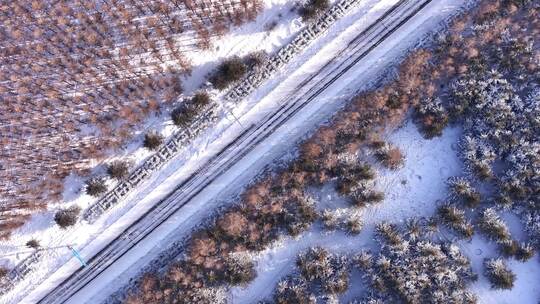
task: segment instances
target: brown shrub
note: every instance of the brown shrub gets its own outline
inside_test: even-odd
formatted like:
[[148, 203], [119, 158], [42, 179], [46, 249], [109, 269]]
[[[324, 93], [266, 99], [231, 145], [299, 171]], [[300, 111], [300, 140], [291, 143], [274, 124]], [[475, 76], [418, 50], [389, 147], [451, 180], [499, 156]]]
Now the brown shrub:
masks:
[[380, 162], [386, 167], [390, 169], [395, 170], [403, 166], [404, 160], [404, 158], [399, 148], [395, 147], [389, 147], [385, 149], [380, 149], [375, 152], [375, 155]]
[[216, 242], [212, 239], [206, 236], [202, 236], [194, 239], [191, 243], [189, 248], [190, 258], [196, 265], [202, 265], [205, 261], [206, 258], [215, 254], [217, 249]]
[[224, 215], [218, 222], [218, 226], [225, 232], [225, 234], [231, 237], [236, 238], [240, 236], [244, 233], [247, 226], [248, 221], [246, 217], [239, 212], [235, 211], [233, 212], [229, 212]]

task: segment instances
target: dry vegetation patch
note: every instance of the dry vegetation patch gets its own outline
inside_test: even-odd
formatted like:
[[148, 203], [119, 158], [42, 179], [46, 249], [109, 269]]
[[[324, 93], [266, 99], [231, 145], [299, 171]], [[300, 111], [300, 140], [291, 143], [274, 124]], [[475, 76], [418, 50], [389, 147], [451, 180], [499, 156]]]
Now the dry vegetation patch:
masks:
[[73, 171], [84, 176], [88, 174], [94, 160], [102, 160], [109, 152], [120, 148], [132, 138], [140, 123], [176, 99], [182, 91], [181, 76], [191, 72], [190, 60], [182, 53], [182, 49], [194, 45], [208, 49], [211, 37], [224, 34], [232, 25], [238, 25], [255, 18], [262, 8], [262, 2], [258, 0], [211, 0], [169, 1], [161, 0], [141, 1], [137, 0], [121, 1], [42, 1], [21, 0], [1, 2], [0, 7], [0, 99], [0, 141], [2, 148], [0, 155], [0, 194], [3, 207], [0, 225], [2, 229], [0, 237], [8, 237], [11, 230], [23, 224], [31, 212], [43, 209], [48, 202], [61, 200], [63, 179]]

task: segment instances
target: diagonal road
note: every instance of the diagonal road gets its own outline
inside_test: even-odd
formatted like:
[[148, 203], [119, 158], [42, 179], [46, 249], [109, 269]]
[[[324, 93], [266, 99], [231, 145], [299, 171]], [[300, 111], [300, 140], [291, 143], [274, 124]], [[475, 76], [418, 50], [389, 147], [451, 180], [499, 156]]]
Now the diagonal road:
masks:
[[88, 261], [88, 267], [80, 268], [62, 282], [38, 302], [42, 304], [57, 303], [65, 303], [75, 294], [82, 289], [149, 235], [215, 180], [271, 135], [274, 131], [292, 118], [303, 108], [311, 102], [366, 56], [388, 37], [419, 12], [432, 0], [401, 0], [388, 10], [363, 31], [331, 60], [310, 77], [304, 81], [288, 96], [282, 99], [279, 107], [255, 124], [249, 126], [203, 166], [184, 181], [178, 185], [174, 191], [155, 205]]

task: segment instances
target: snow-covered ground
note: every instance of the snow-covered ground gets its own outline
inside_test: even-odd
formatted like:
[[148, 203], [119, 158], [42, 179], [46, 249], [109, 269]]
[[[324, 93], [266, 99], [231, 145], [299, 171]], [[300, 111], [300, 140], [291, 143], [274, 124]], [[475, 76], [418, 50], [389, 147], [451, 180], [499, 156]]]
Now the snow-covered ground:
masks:
[[[437, 201], [446, 198], [446, 179], [461, 172], [461, 165], [456, 153], [452, 147], [460, 135], [460, 129], [446, 129], [442, 137], [426, 141], [418, 132], [413, 123], [409, 122], [386, 139], [401, 149], [406, 158], [404, 168], [394, 171], [377, 167], [376, 188], [385, 192], [385, 200], [379, 205], [365, 208], [358, 211], [365, 225], [362, 232], [355, 237], [341, 231], [327, 232], [315, 225], [311, 230], [295, 239], [287, 237], [256, 257], [258, 277], [247, 288], [237, 287], [232, 290], [233, 303], [252, 303], [270, 296], [277, 282], [290, 273], [295, 267], [296, 255], [306, 249], [313, 246], [328, 248], [333, 252], [350, 253], [373, 247], [373, 230], [376, 224], [385, 221], [397, 223], [411, 217], [428, 217], [434, 213]], [[349, 214], [357, 211], [339, 196], [330, 184], [318, 189], [313, 189], [313, 195], [318, 204], [330, 209], [340, 209], [341, 213]], [[345, 294], [342, 298], [343, 301], [352, 300], [352, 296], [357, 295], [358, 289]]]
[[[458, 158], [456, 146], [462, 131], [458, 128], [447, 128], [441, 137], [430, 140], [424, 139], [410, 120], [406, 125], [389, 136], [388, 141], [399, 147], [406, 157], [404, 167], [396, 171], [392, 171], [378, 167], [377, 188], [385, 192], [385, 200], [379, 205], [363, 209], [359, 212], [365, 225], [361, 233], [356, 237], [339, 230], [331, 232], [325, 231], [316, 224], [307, 232], [296, 238], [286, 237], [275, 243], [268, 249], [255, 256], [257, 275], [256, 279], [246, 287], [236, 287], [232, 289], [231, 303], [253, 303], [271, 296], [276, 284], [287, 275], [294, 273], [296, 258], [299, 253], [313, 246], [328, 248], [332, 252], [349, 254], [374, 247], [373, 232], [376, 224], [385, 221], [400, 223], [405, 219], [413, 217], [429, 217], [433, 215], [438, 201], [446, 198], [447, 192], [446, 180], [452, 176], [459, 176], [462, 172], [462, 163]], [[516, 298], [521, 303], [536, 303], [540, 297], [540, 290], [536, 287], [540, 281], [540, 263], [537, 256], [524, 263], [511, 260], [507, 263], [517, 276], [514, 288], [509, 291], [499, 291], [491, 289], [488, 281], [483, 275], [483, 259], [497, 257], [495, 245], [486, 241], [483, 237], [476, 235], [470, 242], [462, 241], [458, 243], [464, 254], [471, 259], [473, 271], [479, 275], [479, 280], [471, 286], [471, 290], [478, 295], [479, 303], [516, 303]], [[312, 191], [319, 207], [334, 209], [346, 214], [357, 211], [337, 194], [332, 185], [328, 185]], [[361, 295], [362, 289], [357, 275], [353, 272], [351, 287], [340, 299], [342, 304]], [[512, 233], [518, 234], [522, 227], [517, 227]]]
[[[2, 244], [2, 253], [18, 251], [28, 239], [37, 238], [45, 247], [67, 244], [75, 244], [84, 257], [92, 256], [149, 208], [157, 201], [167, 195], [172, 189], [224, 146], [243, 129], [229, 117], [224, 117], [215, 128], [206, 132], [170, 163], [118, 206], [103, 216], [93, 224], [80, 223], [67, 230], [61, 230], [56, 226], [51, 224], [53, 220], [53, 212], [36, 215], [29, 224], [20, 229], [11, 241]], [[331, 41], [337, 42], [326, 48], [321, 59], [330, 59], [356, 31], [347, 30], [347, 36], [341, 33], [353, 25], [358, 29], [366, 26], [384, 12], [394, 1], [386, 1], [385, 4], [372, 0], [363, 3], [353, 13], [336, 24], [327, 35], [291, 65], [290, 70], [281, 73], [273, 83], [268, 84], [240, 107], [234, 111], [234, 115], [248, 122], [269, 112], [269, 106], [274, 106], [278, 97], [299, 82], [309, 76], [310, 72], [321, 66], [324, 60], [314, 60], [305, 62]], [[7, 301], [18, 302], [22, 296], [30, 303], [70, 274], [79, 266], [66, 248], [54, 251], [48, 251], [43, 261], [36, 266], [40, 269], [2, 298]], [[275, 49], [293, 36], [302, 26], [296, 18], [287, 28], [281, 25], [270, 34], [258, 34], [261, 44], [247, 36], [243, 37], [244, 45], [238, 42], [234, 46], [247, 53], [255, 47], [260, 48]], [[71, 186], [77, 182], [68, 184], [68, 196], [72, 200], [67, 204], [85, 207], [92, 201], [87, 195], [74, 195], [75, 189]], [[275, 1], [270, 1], [276, 6], [273, 16], [290, 11], [289, 5], [280, 5]], [[129, 156], [141, 161], [148, 154], [139, 150]], [[274, 19], [263, 14], [256, 22], [260, 24]], [[12, 256], [11, 263], [15, 264], [24, 254]], [[281, 82], [289, 76], [296, 76], [284, 86]], [[238, 34], [235, 32], [223, 39], [222, 43]], [[270, 91], [274, 94], [272, 97], [260, 99]], [[43, 281], [51, 272], [55, 273]], [[202, 57], [213, 58], [207, 54]], [[291, 75], [290, 71], [299, 70]], [[29, 291], [36, 286], [34, 292]]]

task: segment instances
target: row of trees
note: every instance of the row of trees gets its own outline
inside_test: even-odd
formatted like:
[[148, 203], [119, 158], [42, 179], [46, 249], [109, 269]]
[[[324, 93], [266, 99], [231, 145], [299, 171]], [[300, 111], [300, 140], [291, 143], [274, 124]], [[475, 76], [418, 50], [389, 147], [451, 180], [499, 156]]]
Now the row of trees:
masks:
[[138, 1], [40, 1], [22, 0], [3, 3], [0, 12], [1, 29], [0, 36], [0, 106], [0, 177], [4, 182], [0, 184], [3, 210], [0, 220], [1, 237], [7, 237], [12, 229], [22, 225], [30, 214], [46, 207], [47, 202], [60, 200], [63, 189], [62, 179], [74, 171], [82, 175], [88, 174], [92, 160], [101, 159], [110, 151], [121, 147], [131, 138], [140, 123], [152, 113], [158, 112], [182, 92], [181, 76], [190, 73], [192, 67], [184, 52], [195, 45], [208, 48], [211, 37], [225, 33], [232, 24], [237, 25], [254, 18], [262, 8], [261, 0]]
[[[438, 136], [451, 118], [447, 101], [441, 98], [442, 88], [454, 78], [467, 72], [468, 56], [475, 57], [475, 44], [465, 47], [466, 39], [460, 35], [471, 23], [473, 19], [481, 20], [501, 11], [505, 15], [528, 14], [527, 9], [515, 12], [513, 3], [499, 4], [494, 12], [491, 1], [483, 1], [470, 17], [464, 16], [454, 22], [449, 37], [440, 41], [434, 52], [423, 49], [412, 52], [398, 69], [398, 78], [377, 90], [359, 95], [327, 125], [320, 128], [299, 147], [299, 156], [284, 169], [260, 180], [246, 190], [236, 207], [217, 217], [214, 224], [194, 235], [187, 250], [188, 256], [179, 266], [171, 266], [168, 271], [178, 273], [180, 285], [174, 285], [182, 296], [189, 297], [198, 290], [220, 290], [228, 285], [251, 280], [250, 265], [231, 278], [224, 278], [227, 257], [246, 251], [258, 252], [284, 232], [295, 235], [305, 230], [317, 217], [312, 204], [306, 204], [304, 189], [309, 186], [319, 186], [331, 180], [337, 181], [336, 186], [340, 193], [353, 199], [354, 194], [365, 200], [366, 194], [358, 190], [373, 190], [365, 187], [375, 177], [372, 170], [353, 155], [361, 148], [371, 149], [377, 160], [390, 168], [399, 168], [403, 161], [401, 152], [388, 144], [379, 142], [383, 129], [395, 127], [401, 123], [411, 107], [416, 109], [415, 119], [428, 136]], [[378, 255], [363, 253], [357, 260], [378, 298], [369, 300], [375, 303], [382, 298], [409, 301], [420, 301], [434, 295], [442, 302], [452, 298], [457, 302], [475, 303], [475, 297], [465, 289], [475, 278], [468, 261], [455, 246], [432, 242], [424, 234], [437, 230], [437, 221], [430, 221], [424, 227], [417, 221], [411, 221], [404, 231], [389, 224], [381, 224], [377, 228], [382, 250]], [[302, 277], [288, 279], [279, 284], [274, 300], [279, 303], [316, 303], [309, 284], [325, 284], [323, 290], [339, 293], [346, 289], [347, 272], [327, 270], [333, 255], [325, 250], [315, 249], [301, 256], [298, 263]], [[449, 226], [456, 225], [467, 237], [473, 234], [477, 219], [473, 223], [462, 208], [476, 208], [484, 202], [481, 194], [466, 180], [456, 180], [450, 183], [456, 200], [440, 208], [438, 215]], [[142, 289], [130, 296], [127, 302], [134, 301], [138, 298], [159, 299], [166, 289], [156, 287], [149, 290]], [[497, 232], [501, 229], [496, 221], [487, 218], [480, 221], [487, 231]], [[339, 223], [331, 212], [323, 212], [321, 217], [327, 226], [336, 227]], [[494, 274], [500, 275], [505, 267], [491, 266], [487, 263], [486, 273], [496, 281]], [[498, 39], [492, 35], [481, 38], [493, 42]], [[496, 24], [496, 28], [506, 29], [509, 23]], [[461, 109], [457, 108], [451, 112], [457, 117]], [[156, 281], [167, 282], [169, 275]], [[424, 100], [436, 102], [435, 108]], [[440, 275], [436, 281], [433, 273]]]

